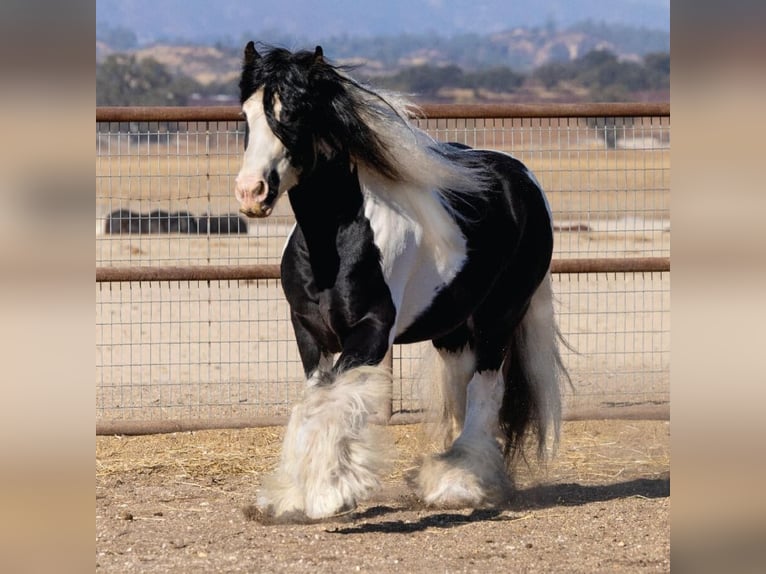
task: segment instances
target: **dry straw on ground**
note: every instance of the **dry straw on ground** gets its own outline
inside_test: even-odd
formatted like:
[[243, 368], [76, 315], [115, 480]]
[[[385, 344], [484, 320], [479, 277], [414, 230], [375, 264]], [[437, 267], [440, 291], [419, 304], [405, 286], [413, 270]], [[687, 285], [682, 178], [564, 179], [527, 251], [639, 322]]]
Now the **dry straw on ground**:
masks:
[[[96, 437], [96, 477], [101, 479], [135, 472], [195, 479], [223, 475], [251, 475], [255, 483], [275, 466], [278, 459], [283, 427], [268, 427], [255, 429], [202, 431], [133, 437]], [[617, 480], [627, 475], [658, 476], [668, 472], [670, 459], [668, 423], [652, 421], [578, 421], [564, 423], [561, 443], [556, 454], [544, 468], [534, 464], [528, 468], [523, 465], [519, 466], [520, 482], [539, 481], [594, 483]], [[420, 425], [398, 425], [386, 428], [396, 447], [397, 458], [387, 481], [399, 481], [424, 453], [424, 448], [432, 451]]]

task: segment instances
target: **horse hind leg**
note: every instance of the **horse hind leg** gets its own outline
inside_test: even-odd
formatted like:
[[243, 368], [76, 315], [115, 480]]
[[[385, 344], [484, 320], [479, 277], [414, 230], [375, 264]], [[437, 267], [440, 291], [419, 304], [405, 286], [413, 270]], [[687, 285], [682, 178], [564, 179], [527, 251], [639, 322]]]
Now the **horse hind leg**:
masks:
[[503, 381], [499, 369], [476, 371], [467, 386], [467, 404], [464, 424], [459, 436], [446, 451], [425, 460], [415, 481], [415, 489], [419, 497], [428, 505], [446, 508], [453, 507], [478, 507], [490, 504], [498, 504], [507, 499], [511, 489], [511, 484], [506, 471], [504, 459], [496, 438], [498, 430], [498, 412], [503, 398]]
[[[505, 391], [504, 364], [508, 341], [519, 321], [517, 308], [523, 308], [523, 297], [513, 297], [513, 306], [504, 301], [502, 292], [495, 292], [488, 298], [487, 303], [477, 310], [468, 322], [471, 328], [475, 361], [465, 393], [465, 414], [462, 429], [456, 440], [442, 453], [426, 458], [414, 483], [416, 493], [427, 505], [439, 507], [476, 507], [501, 504], [509, 498], [512, 487], [498, 439], [500, 435], [500, 412]], [[498, 315], [498, 310], [508, 309], [507, 316]]]
[[[558, 348], [559, 335], [554, 316], [552, 287], [549, 274], [536, 289], [520, 318], [506, 323], [511, 336], [505, 336], [500, 324], [476, 320], [477, 362], [477, 370], [468, 386], [465, 424], [459, 437], [446, 452], [426, 460], [416, 482], [418, 493], [428, 505], [447, 507], [498, 504], [508, 499], [513, 485], [507, 470], [506, 459], [510, 460], [522, 450], [528, 436], [533, 432], [538, 444], [538, 454], [542, 456], [546, 449], [548, 435], [558, 438], [561, 415], [561, 401], [560, 376], [565, 374]], [[505, 454], [500, 450], [499, 436], [505, 444]]]
[[465, 417], [467, 386], [474, 372], [475, 366], [475, 356], [471, 334], [468, 328], [465, 324], [446, 336], [433, 341], [436, 356], [433, 362], [433, 371], [425, 375], [421, 389], [421, 401], [427, 412], [429, 438], [447, 449], [462, 431]]

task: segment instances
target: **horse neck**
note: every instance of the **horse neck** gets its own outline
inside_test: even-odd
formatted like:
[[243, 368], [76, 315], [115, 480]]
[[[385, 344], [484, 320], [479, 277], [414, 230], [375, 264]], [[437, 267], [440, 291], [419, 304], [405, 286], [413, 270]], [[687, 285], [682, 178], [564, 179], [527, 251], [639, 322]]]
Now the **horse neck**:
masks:
[[288, 195], [297, 223], [304, 236], [313, 272], [320, 288], [331, 286], [334, 282], [340, 263], [340, 256], [338, 252], [337, 237], [340, 229], [357, 221], [361, 215], [363, 201], [356, 170], [352, 171], [347, 161], [322, 162], [296, 186], [289, 191]]

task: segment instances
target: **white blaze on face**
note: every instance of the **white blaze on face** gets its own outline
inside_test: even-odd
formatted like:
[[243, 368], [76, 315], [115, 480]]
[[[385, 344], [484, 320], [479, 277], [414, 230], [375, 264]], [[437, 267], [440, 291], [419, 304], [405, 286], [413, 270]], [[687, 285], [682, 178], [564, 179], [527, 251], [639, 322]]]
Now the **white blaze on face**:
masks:
[[[242, 106], [248, 124], [249, 134], [248, 146], [244, 154], [242, 166], [235, 180], [235, 195], [240, 204], [240, 211], [251, 217], [266, 217], [270, 214], [278, 198], [286, 191], [297, 184], [297, 173], [289, 161], [286, 148], [269, 127], [263, 104], [263, 89], [259, 89]], [[275, 181], [275, 175], [279, 182], [279, 189], [270, 190], [269, 181]], [[277, 98], [274, 107], [275, 114], [278, 118], [282, 106]]]

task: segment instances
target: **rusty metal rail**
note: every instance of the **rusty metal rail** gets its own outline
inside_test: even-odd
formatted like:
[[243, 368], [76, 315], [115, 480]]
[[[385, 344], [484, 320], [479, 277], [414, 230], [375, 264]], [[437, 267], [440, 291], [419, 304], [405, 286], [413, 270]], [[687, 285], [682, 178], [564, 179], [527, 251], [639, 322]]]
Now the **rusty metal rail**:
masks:
[[[655, 116], [666, 117], [670, 115], [670, 103], [576, 103], [572, 104], [424, 104], [413, 115], [432, 119], [473, 118], [553, 118], [576, 117], [642, 117]], [[96, 122], [177, 122], [242, 121], [241, 110], [236, 106], [184, 107], [96, 107]]]
[[208, 265], [172, 266], [157, 267], [147, 266], [125, 267], [96, 267], [96, 282], [127, 282], [160, 281], [253, 280], [280, 279], [280, 266], [276, 264], [261, 264], [259, 265]]
[[[278, 264], [262, 264], [258, 265], [208, 265], [172, 266], [96, 267], [96, 282], [190, 281], [251, 280], [280, 279], [280, 268]], [[586, 258], [553, 260], [551, 271], [558, 274], [595, 273], [664, 272], [670, 271], [670, 257], [645, 257], [643, 258]]]

